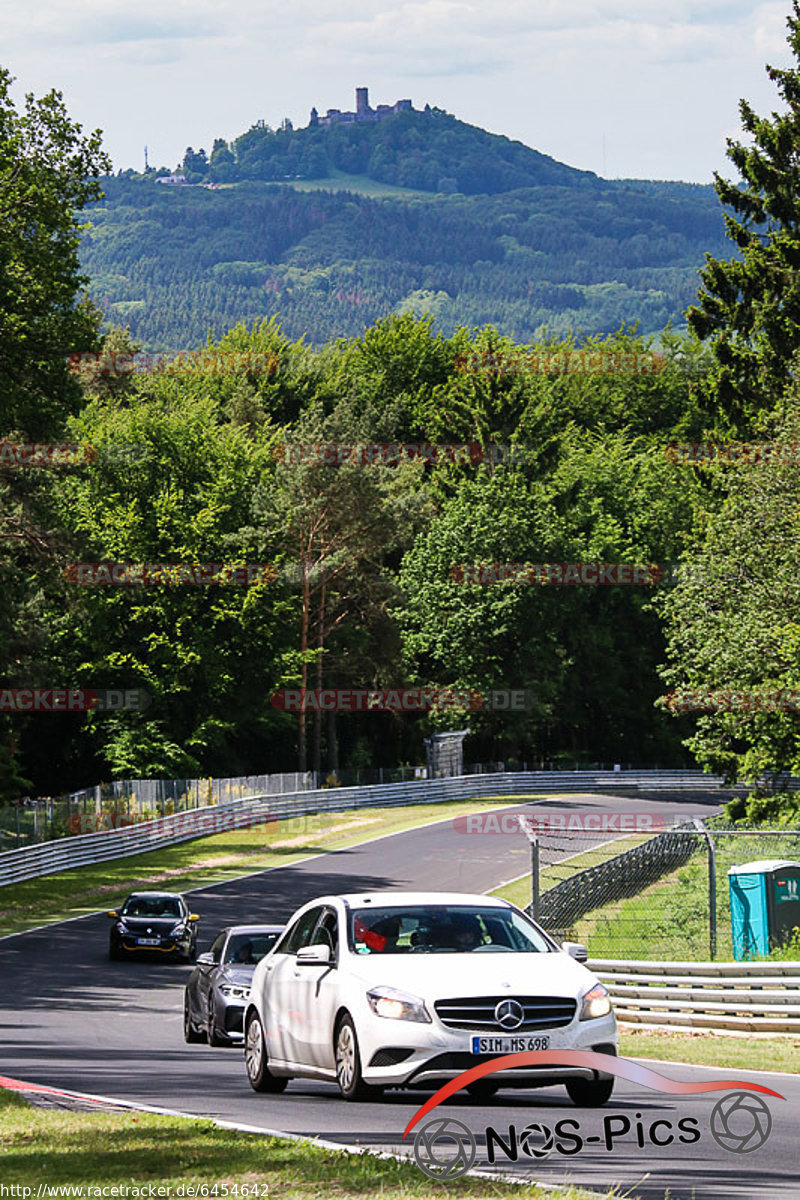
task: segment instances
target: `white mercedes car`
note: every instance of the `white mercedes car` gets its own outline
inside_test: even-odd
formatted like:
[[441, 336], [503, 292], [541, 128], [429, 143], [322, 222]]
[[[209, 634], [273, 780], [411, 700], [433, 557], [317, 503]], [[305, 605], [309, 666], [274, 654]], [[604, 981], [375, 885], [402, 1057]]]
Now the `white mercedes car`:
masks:
[[[607, 990], [577, 959], [585, 959], [585, 948], [566, 942], [564, 950], [510, 902], [481, 895], [387, 892], [321, 897], [298, 909], [274, 947], [256, 966], [244, 1020], [246, 1070], [253, 1090], [280, 1093], [292, 1077], [336, 1081], [344, 1099], [367, 1099], [385, 1087], [436, 1088], [469, 1068], [503, 1054], [546, 1049], [590, 1050], [616, 1055], [616, 1025]], [[468, 1092], [483, 1098], [502, 1086], [539, 1087], [563, 1082], [576, 1105], [596, 1106], [611, 1096], [614, 1078], [587, 1068], [540, 1066], [510, 1069], [470, 1084]]]

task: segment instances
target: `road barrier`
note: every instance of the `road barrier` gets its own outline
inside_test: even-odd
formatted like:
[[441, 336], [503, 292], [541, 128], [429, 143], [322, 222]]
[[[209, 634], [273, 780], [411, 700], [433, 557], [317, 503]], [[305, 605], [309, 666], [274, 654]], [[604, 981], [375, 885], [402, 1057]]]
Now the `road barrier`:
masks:
[[618, 1023], [624, 1026], [642, 1026], [669, 1029], [683, 1027], [707, 1031], [727, 1031], [800, 1034], [800, 962], [772, 962], [728, 963], [590, 959], [588, 965], [609, 989]]
[[[132, 826], [72, 836], [0, 853], [0, 886], [93, 863], [134, 855], [200, 837], [284, 818], [326, 812], [437, 803], [483, 797], [559, 793], [662, 791], [713, 791], [723, 788], [722, 778], [697, 771], [631, 771], [589, 770], [509, 772], [346, 788], [334, 788], [290, 792], [279, 795], [259, 795], [137, 823]], [[728, 797], [737, 789], [727, 788]]]

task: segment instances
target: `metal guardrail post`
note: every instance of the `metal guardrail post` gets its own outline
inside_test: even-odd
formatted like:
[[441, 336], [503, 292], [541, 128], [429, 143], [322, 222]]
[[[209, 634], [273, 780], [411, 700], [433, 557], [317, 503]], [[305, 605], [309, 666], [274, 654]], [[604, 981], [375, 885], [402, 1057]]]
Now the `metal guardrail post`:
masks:
[[717, 947], [717, 914], [716, 885], [716, 857], [713, 836], [706, 828], [701, 818], [694, 818], [693, 822], [698, 831], [702, 834], [706, 842], [708, 858], [708, 888], [709, 910], [709, 954], [711, 961], [715, 960]]

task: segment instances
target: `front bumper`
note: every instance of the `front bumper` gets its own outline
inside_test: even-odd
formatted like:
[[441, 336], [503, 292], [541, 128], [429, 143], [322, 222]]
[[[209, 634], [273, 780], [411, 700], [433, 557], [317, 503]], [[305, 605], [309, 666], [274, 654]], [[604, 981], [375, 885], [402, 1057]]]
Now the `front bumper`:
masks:
[[140, 944], [136, 936], [132, 935], [120, 935], [111, 945], [118, 950], [133, 954], [178, 954], [187, 959], [191, 956], [192, 948], [192, 940], [176, 938], [172, 936], [159, 937], [156, 945], [152, 943], [156, 939], [148, 939], [151, 944]]
[[[428, 1086], [445, 1082], [473, 1067], [502, 1056], [491, 1054], [473, 1054], [471, 1042], [477, 1031], [453, 1030], [435, 1020], [431, 1025], [377, 1017], [370, 1012], [359, 1029], [359, 1040], [362, 1057], [364, 1082], [385, 1086]], [[549, 1039], [549, 1050], [597, 1050], [608, 1053], [617, 1052], [617, 1028], [613, 1013], [604, 1017], [586, 1021], [575, 1020], [566, 1026], [536, 1031]], [[575, 1078], [594, 1079], [599, 1074], [589, 1068], [546, 1066], [506, 1069], [495, 1079], [504, 1086], [541, 1087]]]

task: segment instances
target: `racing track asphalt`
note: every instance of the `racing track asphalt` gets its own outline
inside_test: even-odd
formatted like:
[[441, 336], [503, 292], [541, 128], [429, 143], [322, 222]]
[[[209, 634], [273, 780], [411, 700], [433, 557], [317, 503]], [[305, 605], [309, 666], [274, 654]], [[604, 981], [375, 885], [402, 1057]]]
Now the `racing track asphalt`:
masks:
[[[396, 1151], [402, 1148], [402, 1130], [426, 1097], [424, 1093], [390, 1092], [376, 1104], [344, 1104], [334, 1085], [294, 1080], [282, 1096], [257, 1095], [248, 1087], [240, 1050], [184, 1045], [181, 1023], [183, 986], [189, 967], [157, 961], [111, 963], [107, 957], [107, 917], [95, 915], [0, 940], [0, 1073], [14, 1078], [341, 1142]], [[483, 1132], [489, 1125], [507, 1137], [508, 1126], [578, 1119], [581, 1137], [595, 1140], [571, 1158], [555, 1152], [541, 1162], [523, 1154], [515, 1165], [500, 1154], [494, 1167], [551, 1183], [572, 1182], [605, 1189], [616, 1182], [644, 1200], [662, 1200], [667, 1187], [675, 1200], [738, 1200], [799, 1195], [794, 1127], [800, 1107], [800, 1078], [654, 1063], [656, 1069], [679, 1080], [752, 1079], [786, 1095], [786, 1101], [767, 1098], [774, 1124], [768, 1144], [748, 1156], [719, 1148], [709, 1132], [709, 1114], [720, 1094], [676, 1098], [620, 1081], [611, 1100], [602, 1110], [576, 1109], [561, 1088], [526, 1091], [506, 1090], [480, 1105], [461, 1093], [436, 1111], [467, 1124], [478, 1139], [478, 1167], [485, 1163]], [[509, 834], [476, 836], [457, 831], [450, 820], [192, 892], [192, 908], [200, 914], [200, 950], [226, 922], [284, 920], [305, 900], [330, 892], [394, 889], [485, 891], [526, 871], [529, 853], [525, 837]], [[631, 793], [552, 798], [536, 803], [536, 814], [574, 809], [702, 815], [712, 812], [723, 796]], [[637, 1119], [648, 1129], [654, 1119], [676, 1121], [688, 1115], [699, 1118], [700, 1141], [691, 1146], [638, 1147], [635, 1136]], [[627, 1115], [632, 1132], [609, 1152], [603, 1143], [604, 1117]], [[561, 841], [543, 838], [544, 860], [566, 856]]]

